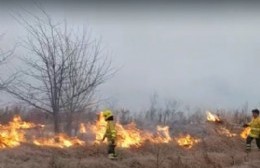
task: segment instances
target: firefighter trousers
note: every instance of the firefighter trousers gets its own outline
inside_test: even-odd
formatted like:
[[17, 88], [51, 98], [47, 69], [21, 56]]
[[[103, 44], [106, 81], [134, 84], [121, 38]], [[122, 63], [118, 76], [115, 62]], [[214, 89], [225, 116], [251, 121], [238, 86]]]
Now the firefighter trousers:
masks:
[[115, 149], [116, 145], [115, 140], [110, 140], [108, 144], [108, 154], [114, 154], [115, 156]]
[[260, 148], [260, 138], [256, 138], [249, 136], [248, 136], [246, 140], [246, 149], [249, 150], [251, 149], [251, 144], [254, 138], [256, 140], [256, 144], [259, 150]]

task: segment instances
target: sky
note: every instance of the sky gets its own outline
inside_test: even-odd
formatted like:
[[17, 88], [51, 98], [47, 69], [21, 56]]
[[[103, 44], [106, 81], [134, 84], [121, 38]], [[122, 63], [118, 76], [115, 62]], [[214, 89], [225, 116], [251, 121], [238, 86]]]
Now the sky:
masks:
[[[108, 53], [118, 71], [115, 76], [99, 87], [97, 95], [103, 99], [106, 99], [105, 103], [115, 105], [119, 107], [137, 110], [148, 107], [150, 98], [156, 92], [162, 100], [176, 99], [191, 106], [201, 106], [211, 108], [239, 108], [247, 101], [252, 108], [260, 105], [259, 94], [260, 79], [259, 75], [260, 69], [260, 31], [260, 3], [237, 3], [233, 2], [227, 3], [154, 3], [150, 4], [144, 3], [133, 3], [125, 4], [113, 2], [114, 3], [89, 3], [72, 5], [68, 4], [47, 4], [46, 8], [56, 20], [66, 18], [69, 24], [76, 28], [83, 26], [90, 32], [91, 36], [102, 40], [102, 44]], [[10, 15], [19, 5], [1, 5], [0, 18], [1, 25], [0, 33], [6, 33], [0, 44], [2, 48], [10, 47], [26, 35], [22, 28]], [[33, 7], [26, 5], [34, 12]]]

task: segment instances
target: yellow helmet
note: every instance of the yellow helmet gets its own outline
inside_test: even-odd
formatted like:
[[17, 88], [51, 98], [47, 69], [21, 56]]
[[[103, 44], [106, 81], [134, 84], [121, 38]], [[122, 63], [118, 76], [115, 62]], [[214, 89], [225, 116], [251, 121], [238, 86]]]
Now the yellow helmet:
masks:
[[103, 115], [106, 121], [109, 117], [113, 116], [112, 111], [108, 109], [107, 109], [103, 111]]

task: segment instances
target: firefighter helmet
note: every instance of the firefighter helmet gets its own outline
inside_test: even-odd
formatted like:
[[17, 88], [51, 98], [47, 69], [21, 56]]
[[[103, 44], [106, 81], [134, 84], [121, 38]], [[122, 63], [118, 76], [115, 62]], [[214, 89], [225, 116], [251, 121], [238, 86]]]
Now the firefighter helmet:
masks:
[[106, 121], [109, 117], [113, 116], [112, 111], [108, 109], [107, 109], [103, 111], [103, 115]]

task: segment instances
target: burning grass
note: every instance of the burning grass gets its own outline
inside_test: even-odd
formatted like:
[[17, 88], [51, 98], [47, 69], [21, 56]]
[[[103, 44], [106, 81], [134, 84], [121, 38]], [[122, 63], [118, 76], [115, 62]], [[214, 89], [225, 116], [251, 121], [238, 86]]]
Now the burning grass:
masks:
[[22, 142], [26, 142], [25, 136], [24, 138], [25, 133], [24, 129], [28, 129], [38, 127], [45, 127], [41, 125], [35, 125], [37, 124], [22, 121], [21, 117], [19, 116], [14, 116], [13, 120], [11, 121], [6, 125], [0, 125], [0, 148], [11, 148], [19, 146]]
[[222, 123], [222, 121], [218, 116], [211, 113], [211, 112], [208, 111], [206, 112], [207, 116], [207, 121], [212, 122], [218, 123]]
[[[117, 146], [119, 147], [126, 148], [135, 147], [139, 147], [144, 143], [148, 141], [152, 143], [169, 143], [172, 139], [170, 135], [169, 128], [168, 126], [157, 126], [155, 132], [142, 130], [138, 129], [135, 123], [131, 123], [126, 125], [123, 125], [118, 122], [116, 123], [117, 137]], [[95, 134], [95, 142], [96, 144], [100, 144], [104, 134], [105, 134], [106, 128], [106, 122], [104, 118], [102, 113], [101, 112], [95, 124], [86, 124], [86, 127], [85, 125], [81, 123], [81, 125], [80, 130], [86, 130], [85, 132], [81, 131], [81, 133], [86, 133]]]
[[200, 139], [192, 137], [192, 136], [188, 134], [188, 135], [177, 137], [179, 138], [176, 138], [177, 143], [181, 146], [189, 149], [193, 147], [193, 146], [201, 141]]
[[85, 144], [85, 142], [81, 140], [76, 137], [69, 137], [65, 134], [60, 134], [56, 135], [54, 137], [44, 138], [35, 139], [33, 142], [35, 145], [42, 146], [56, 147], [63, 148], [75, 146], [81, 146]]
[[[80, 134], [91, 134], [96, 137], [92, 140], [88, 139], [82, 140], [77, 137], [70, 137], [64, 134], [60, 134], [52, 136], [44, 137], [35, 137], [30, 141], [25, 138], [25, 129], [29, 129], [39, 127], [44, 129], [44, 126], [22, 121], [21, 117], [16, 116], [6, 125], [1, 125], [0, 128], [1, 131], [0, 136], [0, 147], [3, 148], [15, 147], [19, 145], [24, 142], [28, 143], [32, 143], [38, 146], [44, 146], [61, 148], [65, 148], [75, 146], [84, 146], [86, 142], [92, 144], [102, 144], [101, 139], [105, 133], [106, 127], [106, 123], [102, 113], [99, 116], [97, 122], [92, 124], [91, 123], [85, 124], [81, 122], [79, 130]], [[179, 145], [186, 148], [191, 148], [202, 141], [198, 138], [195, 138], [188, 134], [184, 136], [178, 137], [173, 138], [170, 133], [168, 126], [157, 126], [155, 131], [142, 130], [138, 129], [135, 123], [131, 123], [126, 125], [123, 125], [118, 122], [116, 123], [117, 137], [117, 146], [123, 148], [129, 148], [134, 147], [139, 148], [144, 144], [148, 142], [154, 144], [158, 144], [169, 143], [175, 141]], [[234, 137], [238, 134], [233, 133], [222, 125], [220, 126], [216, 126], [216, 131], [221, 135], [228, 137]], [[221, 121], [218, 117], [211, 113], [207, 111], [207, 120], [217, 122]], [[241, 134], [241, 138], [245, 138], [250, 130], [246, 129]]]
[[[135, 123], [124, 125], [117, 123], [116, 125], [118, 133], [118, 146], [117, 151], [119, 155], [119, 159], [115, 162], [108, 160], [106, 154], [106, 145], [100, 142], [104, 132], [106, 124], [101, 115], [96, 123], [80, 124], [80, 134], [94, 134], [94, 140], [86, 139], [86, 142], [77, 137], [69, 137], [63, 134], [47, 137], [34, 137], [31, 141], [25, 137], [26, 130], [38, 127], [45, 130], [45, 127], [28, 122], [22, 121], [20, 117], [16, 116], [8, 125], [1, 125], [1, 145], [2, 150], [0, 156], [2, 158], [0, 166], [7, 168], [21, 167], [32, 168], [36, 167], [49, 168], [85, 168], [89, 167], [108, 168], [112, 167], [115, 168], [140, 167], [144, 168], [153, 167], [157, 168], [162, 167], [166, 168], [175, 167], [185, 168], [194, 167], [233, 167], [246, 166], [251, 167], [259, 165], [256, 158], [260, 155], [254, 151], [250, 154], [251, 161], [246, 163], [244, 162], [247, 155], [244, 151], [244, 140], [238, 136], [235, 136], [241, 132], [234, 132], [221, 125], [217, 125], [208, 123], [197, 125], [196, 126], [206, 131], [205, 134], [185, 134], [182, 136], [172, 136], [168, 126], [157, 126], [154, 131], [143, 130], [139, 129]], [[190, 125], [191, 129], [194, 125]]]
[[[69, 137], [65, 134], [61, 134], [55, 135], [51, 137], [39, 137], [41, 138], [34, 137], [32, 142], [25, 138], [25, 133], [24, 129], [29, 129], [34, 128], [39, 126], [44, 130], [44, 125], [37, 125], [33, 123], [27, 122], [22, 121], [19, 116], [15, 116], [12, 121], [9, 122], [9, 124], [0, 126], [1, 133], [0, 134], [1, 145], [0, 146], [2, 148], [15, 147], [19, 145], [24, 142], [28, 143], [32, 143], [38, 146], [43, 146], [63, 148], [75, 146], [84, 146], [85, 142], [76, 137]], [[140, 130], [136, 127], [135, 123], [131, 123], [125, 126], [124, 126], [117, 122], [116, 126], [118, 134], [117, 143], [118, 147], [126, 148], [135, 147], [140, 147], [144, 143], [148, 141], [152, 143], [169, 143], [172, 139], [169, 132], [169, 127], [165, 126], [157, 126], [157, 130], [155, 134], [147, 131]], [[101, 140], [105, 132], [106, 123], [101, 113], [98, 121], [94, 124], [89, 124], [88, 123], [86, 127], [83, 123], [80, 126], [80, 133], [85, 134], [90, 133], [95, 135], [95, 140], [89, 143], [96, 144], [101, 144], [100, 139]]]
[[243, 145], [237, 145], [241, 143], [238, 137], [231, 139], [225, 136], [221, 137], [217, 135], [210, 135], [205, 138], [194, 148], [187, 149], [182, 147], [178, 147], [178, 144], [174, 141], [170, 143], [159, 144], [147, 143], [137, 148], [116, 148], [120, 158], [116, 161], [107, 160], [106, 149], [106, 145], [104, 144], [97, 145], [85, 144], [86, 145], [70, 148], [52, 148], [45, 146], [38, 147], [30, 144], [26, 145], [22, 145], [16, 148], [2, 150], [0, 154], [1, 160], [0, 166], [7, 168], [17, 168], [17, 164], [21, 168], [33, 168], [37, 167], [46, 168], [131, 168], [170, 168], [174, 167], [183, 168], [193, 168], [234, 167], [258, 167], [258, 151], [253, 151], [250, 155], [250, 162], [244, 162], [247, 155], [243, 150]]

